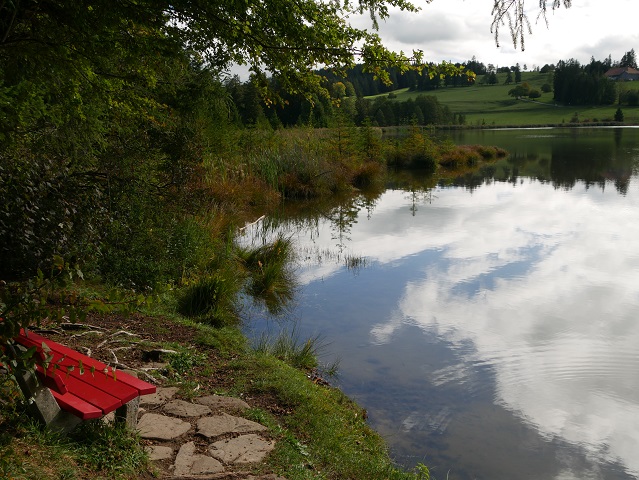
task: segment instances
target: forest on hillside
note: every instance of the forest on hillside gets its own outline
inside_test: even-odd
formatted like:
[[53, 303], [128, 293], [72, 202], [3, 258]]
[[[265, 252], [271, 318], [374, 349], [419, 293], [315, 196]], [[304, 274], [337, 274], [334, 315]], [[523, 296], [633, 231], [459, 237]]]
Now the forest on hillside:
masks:
[[[277, 77], [268, 79], [271, 89], [279, 92], [283, 101], [278, 105], [269, 104], [261, 100], [258, 87], [252, 79], [242, 83], [238, 77], [227, 79], [223, 84], [233, 101], [233, 114], [242, 125], [268, 125], [273, 128], [307, 125], [322, 128], [345, 122], [359, 126], [369, 123], [376, 126], [421, 125], [464, 125], [465, 115], [452, 111], [429, 93], [439, 89], [469, 87], [475, 85], [490, 87], [499, 83], [498, 74], [502, 74], [504, 84], [513, 86], [511, 96], [537, 98], [544, 92], [553, 92], [553, 101], [567, 105], [610, 105], [614, 104], [635, 106], [639, 104], [639, 93], [634, 89], [620, 90], [617, 83], [604, 76], [611, 68], [636, 68], [636, 53], [631, 49], [618, 62], [609, 57], [601, 61], [593, 59], [586, 65], [573, 59], [560, 60], [555, 64], [548, 64], [529, 70], [526, 64], [498, 67], [491, 64], [486, 65], [475, 57], [463, 64], [455, 64], [456, 72], [450, 74], [430, 75], [411, 70], [402, 72], [397, 68], [389, 68], [386, 82], [360, 64], [340, 75], [328, 69], [320, 69], [316, 73], [325, 86], [325, 95], [306, 96], [301, 94], [291, 94], [282, 90]], [[539, 91], [522, 82], [522, 72], [549, 74], [550, 80]], [[393, 91], [407, 89], [420, 95], [408, 100], [396, 100]]]

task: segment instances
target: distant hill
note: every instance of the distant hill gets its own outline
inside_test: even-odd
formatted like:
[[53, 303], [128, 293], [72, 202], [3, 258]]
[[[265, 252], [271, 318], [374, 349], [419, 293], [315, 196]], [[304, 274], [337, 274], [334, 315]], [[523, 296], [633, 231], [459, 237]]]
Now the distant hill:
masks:
[[[467, 87], [443, 87], [425, 92], [413, 91], [408, 88], [398, 89], [392, 92], [366, 98], [373, 99], [380, 96], [386, 95], [394, 101], [399, 102], [425, 94], [434, 96], [441, 104], [446, 106], [454, 113], [464, 115], [467, 125], [522, 125], [570, 123], [575, 120], [582, 122], [587, 121], [596, 122], [613, 121], [618, 105], [592, 107], [588, 106], [569, 106], [556, 104], [553, 98], [553, 92], [543, 93], [534, 101], [527, 99], [518, 100], [510, 96], [508, 92], [515, 87], [515, 83], [505, 84], [507, 73], [498, 73], [497, 78], [498, 83], [494, 85], [485, 84], [484, 76], [478, 76], [475, 85]], [[522, 83], [526, 82], [532, 87], [540, 90], [545, 83], [553, 84], [552, 73], [522, 72]], [[639, 107], [622, 106], [625, 123], [639, 124]], [[639, 82], [623, 82], [618, 85], [623, 90], [633, 89], [639, 91]]]

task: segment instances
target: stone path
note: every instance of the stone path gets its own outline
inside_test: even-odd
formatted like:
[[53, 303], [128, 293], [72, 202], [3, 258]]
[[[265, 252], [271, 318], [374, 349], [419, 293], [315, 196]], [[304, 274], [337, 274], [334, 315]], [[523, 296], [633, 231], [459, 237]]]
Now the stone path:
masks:
[[141, 396], [140, 407], [141, 416], [137, 427], [141, 437], [148, 443], [146, 447], [150, 458], [163, 473], [165, 478], [188, 479], [286, 480], [274, 474], [256, 477], [242, 470], [262, 461], [275, 446], [275, 441], [261, 436], [267, 429], [263, 425], [228, 413], [237, 413], [250, 407], [241, 399], [212, 395], [200, 397], [191, 402], [173, 398], [178, 388], [158, 388], [156, 394]]

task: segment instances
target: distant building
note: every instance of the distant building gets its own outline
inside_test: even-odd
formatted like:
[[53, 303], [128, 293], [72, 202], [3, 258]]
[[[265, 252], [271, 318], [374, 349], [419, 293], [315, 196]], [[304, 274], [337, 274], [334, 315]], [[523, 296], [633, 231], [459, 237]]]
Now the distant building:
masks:
[[608, 70], [604, 75], [608, 78], [615, 81], [639, 81], [639, 70], [631, 67], [616, 67]]

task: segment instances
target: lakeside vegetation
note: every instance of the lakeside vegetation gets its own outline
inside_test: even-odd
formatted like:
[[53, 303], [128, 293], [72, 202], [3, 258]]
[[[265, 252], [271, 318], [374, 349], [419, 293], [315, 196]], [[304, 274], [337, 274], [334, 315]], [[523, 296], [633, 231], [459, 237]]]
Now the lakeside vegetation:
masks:
[[[332, 3], [309, 1], [292, 13], [276, 1], [267, 12], [288, 11], [286, 21], [266, 14], [262, 3], [247, 11], [244, 5], [196, 5], [191, 2], [2, 2], [0, 16], [0, 347], [11, 343], [20, 328], [54, 327], [62, 321], [98, 320], [101, 314], [143, 313], [151, 318], [148, 330], [188, 324], [199, 348], [211, 354], [189, 360], [200, 376], [172, 379], [186, 397], [195, 384], [221, 367], [231, 370], [224, 392], [272, 396], [287, 409], [280, 416], [256, 409], [250, 415], [267, 424], [282, 446], [263, 468], [295, 478], [427, 478], [427, 469], [407, 474], [394, 466], [381, 439], [367, 427], [360, 409], [336, 390], [308, 382], [308, 370], [316, 367], [315, 350], [288, 343], [288, 348], [248, 348], [238, 328], [242, 321], [240, 299], [247, 297], [275, 313], [286, 307], [295, 290], [288, 266], [291, 252], [284, 238], [257, 249], [244, 249], [234, 241], [239, 228], [276, 208], [279, 202], [347, 195], [358, 189], [374, 194], [383, 190], [388, 168], [415, 168], [435, 174], [471, 170], [506, 154], [500, 149], [435, 141], [417, 124], [446, 123], [480, 122], [451, 98], [415, 100], [413, 111], [393, 114], [409, 127], [406, 137], [383, 139], [379, 130], [381, 116], [364, 110], [368, 104], [342, 88], [321, 82], [312, 67], [322, 63], [343, 70], [354, 65], [355, 44], [364, 40], [366, 48], [360, 51], [367, 68], [386, 78], [380, 64], [459, 76], [468, 75], [455, 65], [425, 65], [385, 50], [375, 36], [343, 24]], [[0, 474], [18, 478], [138, 478], [151, 473], [136, 437], [101, 425], [87, 426], [76, 439], [60, 439], [29, 422], [23, 402], [9, 375], [3, 375], [0, 397], [2, 424]], [[249, 62], [258, 73], [247, 86], [222, 80], [226, 66], [235, 61]], [[2, 347], [0, 364], [33, 368], [33, 357], [16, 357]], [[372, 1], [359, 4], [374, 15], [386, 4]], [[287, 103], [290, 123], [271, 113]], [[265, 78], [264, 70], [278, 72], [276, 85]], [[288, 44], [319, 45], [317, 49], [291, 49]], [[178, 346], [185, 349], [191, 337]]]

